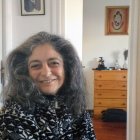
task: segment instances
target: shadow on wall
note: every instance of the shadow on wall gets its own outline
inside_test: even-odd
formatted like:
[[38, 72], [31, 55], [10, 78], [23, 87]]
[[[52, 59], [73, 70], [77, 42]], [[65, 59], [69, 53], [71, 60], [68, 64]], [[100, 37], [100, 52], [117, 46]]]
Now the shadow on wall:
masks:
[[98, 66], [98, 59], [96, 58], [94, 58], [92, 62], [92, 68], [97, 68]]
[[87, 108], [88, 110], [92, 110], [93, 108], [93, 79], [94, 75], [93, 77], [93, 71], [91, 67], [86, 67], [82, 69], [84, 70], [83, 71], [86, 82], [87, 90], [86, 98]]

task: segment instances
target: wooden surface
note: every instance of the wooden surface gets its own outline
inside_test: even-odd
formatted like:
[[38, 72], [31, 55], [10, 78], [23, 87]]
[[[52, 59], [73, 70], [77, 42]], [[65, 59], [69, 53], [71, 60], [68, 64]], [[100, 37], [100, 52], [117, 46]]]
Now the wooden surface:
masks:
[[97, 98], [105, 98], [109, 97], [113, 99], [119, 98], [119, 97], [123, 98], [127, 98], [126, 90], [109, 90], [111, 89], [107, 90], [102, 89], [104, 90], [99, 89], [101, 90], [95, 89], [95, 92], [94, 97]]
[[95, 75], [94, 79], [95, 77], [95, 80], [108, 80], [106, 81], [111, 80], [126, 81], [127, 81], [127, 70], [94, 70]]
[[94, 119], [93, 121], [95, 132], [97, 139], [98, 140], [126, 140], [126, 123], [114, 122], [116, 123], [106, 122], [101, 121], [103, 120], [98, 119]]
[[127, 70], [99, 70], [94, 70], [94, 117], [101, 118], [101, 113], [104, 109], [113, 108], [118, 108], [126, 110], [127, 104]]

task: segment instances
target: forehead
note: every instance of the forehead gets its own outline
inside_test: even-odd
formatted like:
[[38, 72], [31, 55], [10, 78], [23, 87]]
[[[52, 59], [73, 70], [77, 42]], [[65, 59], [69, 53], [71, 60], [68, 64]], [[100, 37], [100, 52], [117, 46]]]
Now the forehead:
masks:
[[29, 58], [29, 62], [30, 60], [39, 59], [45, 59], [53, 58], [57, 58], [61, 59], [59, 58], [63, 59], [62, 58], [61, 54], [56, 51], [51, 44], [42, 44], [44, 45], [40, 45], [33, 49], [32, 53]]

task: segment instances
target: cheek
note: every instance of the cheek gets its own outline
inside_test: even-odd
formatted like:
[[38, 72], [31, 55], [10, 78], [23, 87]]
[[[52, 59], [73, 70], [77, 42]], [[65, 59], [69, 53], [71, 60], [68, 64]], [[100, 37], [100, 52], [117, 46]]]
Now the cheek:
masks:
[[29, 75], [31, 78], [31, 79], [35, 80], [37, 76], [37, 73], [29, 69]]
[[58, 76], [60, 81], [61, 81], [62, 85], [64, 82], [65, 78], [65, 74], [64, 69], [58, 69], [54, 71], [53, 70], [53, 74]]

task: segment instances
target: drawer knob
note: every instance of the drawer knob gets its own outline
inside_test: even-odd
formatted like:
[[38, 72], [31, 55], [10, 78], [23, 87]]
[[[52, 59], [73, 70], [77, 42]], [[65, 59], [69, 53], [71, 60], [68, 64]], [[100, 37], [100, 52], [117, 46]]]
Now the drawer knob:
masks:
[[101, 105], [102, 103], [101, 102], [97, 103]]
[[102, 75], [99, 75], [99, 78], [102, 78]]
[[123, 76], [123, 78], [126, 78], [126, 76]]
[[126, 85], [121, 86], [124, 87], [126, 87]]
[[97, 94], [101, 96], [102, 94], [101, 93]]
[[126, 105], [124, 102], [122, 105]]
[[122, 94], [122, 96], [125, 96], [125, 94]]
[[102, 87], [102, 85], [99, 85], [99, 87]]

